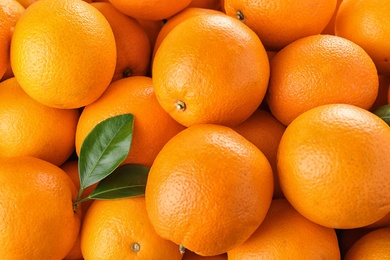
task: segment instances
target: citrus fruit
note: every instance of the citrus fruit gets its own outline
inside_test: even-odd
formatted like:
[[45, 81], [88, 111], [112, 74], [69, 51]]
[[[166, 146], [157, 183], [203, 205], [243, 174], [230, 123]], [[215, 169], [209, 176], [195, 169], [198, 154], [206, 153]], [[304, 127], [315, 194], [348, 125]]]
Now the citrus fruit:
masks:
[[243, 0], [225, 0], [224, 5], [225, 13], [243, 22], [255, 32], [260, 38], [266, 49], [276, 51], [281, 49], [287, 45], [300, 38], [321, 33], [331, 19], [336, 7], [336, 0], [330, 0], [326, 1], [318, 0], [307, 1], [303, 0], [298, 1], [286, 0], [261, 0], [257, 1]]
[[109, 84], [113, 76], [116, 62], [116, 50], [115, 39], [110, 25], [102, 14], [95, 8], [88, 3], [78, 0], [65, 0], [61, 1], [41, 0], [29, 6], [28, 10], [19, 18], [14, 31], [11, 46], [11, 66], [17, 80], [26, 93], [41, 103], [50, 106], [60, 108], [79, 108], [91, 103], [100, 97]]
[[321, 106], [308, 110], [296, 118], [286, 129], [279, 144], [277, 162], [279, 181], [284, 195], [298, 212], [314, 222], [324, 226], [335, 228], [356, 228], [366, 226], [379, 220], [390, 212], [390, 198], [388, 194], [390, 183], [390, 158], [388, 154], [390, 143], [390, 128], [381, 118], [366, 110], [352, 105], [342, 104], [331, 104]]
[[140, 259], [138, 260], [162, 259], [167, 259], [174, 260], [183, 258], [179, 250], [179, 246], [158, 236], [154, 230], [147, 216], [144, 197], [129, 198], [114, 200], [97, 200], [92, 203], [86, 215], [82, 226], [81, 241], [81, 248], [85, 260], [91, 259], [95, 260]]
[[255, 33], [242, 23], [224, 14], [205, 14], [188, 18], [173, 28], [160, 45], [153, 60], [152, 74], [153, 82], [157, 98], [162, 107], [177, 121], [183, 125], [188, 126], [205, 123], [233, 126], [243, 122], [258, 108], [264, 97], [267, 88], [269, 77], [269, 64], [266, 52], [261, 42]]
[[210, 124], [201, 124], [189, 127], [179, 133], [167, 142], [156, 158], [149, 172], [145, 193], [146, 207], [149, 218], [155, 230], [160, 236], [183, 246], [201, 256], [212, 256], [224, 253], [246, 240], [257, 228], [262, 222], [271, 202], [273, 191], [273, 181], [272, 168], [263, 153], [254, 145], [229, 127]]
[[0, 215], [2, 219], [0, 226], [1, 231], [0, 236], [0, 254], [3, 259], [61, 259], [68, 253], [75, 241], [79, 231], [80, 223], [79, 215], [73, 211], [73, 201], [76, 197], [77, 191], [72, 181], [66, 173], [56, 166], [48, 162], [32, 157], [19, 156], [0, 160], [0, 182], [2, 186], [0, 193]]
[[284, 199], [277, 199], [272, 201], [270, 208], [263, 222], [251, 237], [242, 244], [229, 251], [228, 252], [228, 260], [254, 259], [340, 259], [340, 255], [337, 237], [334, 229], [325, 227], [312, 222], [300, 214]]
[[27, 155], [42, 159], [52, 163], [58, 166], [64, 163], [71, 155], [74, 151], [75, 145], [75, 136], [76, 128], [79, 117], [79, 112], [74, 109], [60, 109], [46, 106], [36, 101], [26, 94], [19, 85], [14, 77], [0, 82], [0, 157], [9, 157]]
[[344, 38], [332, 35], [314, 35], [297, 40], [278, 52], [271, 61], [271, 72], [267, 98], [267, 102], [272, 113], [279, 121], [286, 125], [303, 112], [320, 105], [336, 103], [346, 103], [368, 109], [373, 105], [378, 93], [378, 76], [375, 65], [369, 55], [358, 45]]

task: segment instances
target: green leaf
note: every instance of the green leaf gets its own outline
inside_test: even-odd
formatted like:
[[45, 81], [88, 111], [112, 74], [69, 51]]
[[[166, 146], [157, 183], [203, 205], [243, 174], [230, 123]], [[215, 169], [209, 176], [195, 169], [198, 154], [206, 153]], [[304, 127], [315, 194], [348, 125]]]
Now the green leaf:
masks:
[[146, 183], [149, 171], [148, 167], [142, 165], [132, 164], [128, 164], [118, 167], [117, 169], [104, 179], [100, 181], [96, 188], [93, 191], [87, 198], [92, 199], [108, 200], [138, 196], [143, 196], [145, 192]]
[[378, 108], [374, 111], [372, 112], [375, 114], [385, 121], [390, 127], [390, 103], [389, 105], [385, 105]]
[[121, 115], [113, 116], [97, 124], [87, 136], [83, 142], [80, 151], [79, 162], [80, 190], [81, 190], [102, 180], [114, 171], [126, 158], [129, 152], [132, 139], [133, 127], [134, 118], [132, 114], [123, 114]]

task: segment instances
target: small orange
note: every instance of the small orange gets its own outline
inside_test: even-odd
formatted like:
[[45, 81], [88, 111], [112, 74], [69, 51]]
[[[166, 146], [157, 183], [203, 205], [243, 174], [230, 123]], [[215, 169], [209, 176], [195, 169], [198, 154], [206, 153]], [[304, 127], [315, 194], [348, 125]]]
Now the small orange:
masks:
[[100, 122], [112, 116], [125, 113], [130, 113], [134, 115], [134, 126], [131, 147], [129, 154], [122, 164], [130, 163], [141, 164], [150, 167], [158, 153], [169, 139], [185, 128], [170, 117], [160, 106], [155, 96], [151, 78], [143, 76], [136, 76], [125, 78], [114, 82], [109, 86], [104, 94], [95, 102], [85, 107], [81, 115], [77, 126], [76, 135], [76, 152], [79, 154], [82, 143], [91, 130]]
[[332, 35], [315, 35], [302, 38], [292, 43], [277, 53], [271, 62], [271, 72], [267, 98], [268, 105], [273, 115], [281, 122], [286, 125], [303, 112], [320, 105], [336, 103], [346, 103], [368, 109], [373, 105], [378, 93], [378, 76], [375, 65], [370, 57], [361, 47], [346, 39]]
[[372, 231], [366, 234], [353, 244], [346, 254], [344, 260], [355, 260], [378, 259], [390, 259], [390, 227], [386, 228], [383, 228]]
[[379, 220], [390, 213], [390, 198], [388, 194], [390, 187], [390, 159], [388, 155], [390, 144], [390, 128], [383, 120], [367, 110], [349, 104], [331, 104], [317, 107], [309, 110], [300, 115], [287, 127], [279, 144], [277, 162], [279, 181], [284, 195], [298, 212], [314, 222], [324, 226], [341, 229], [367, 226]]
[[246, 0], [224, 0], [224, 6], [225, 12], [229, 15], [238, 19], [244, 23], [254, 31], [260, 38], [267, 50], [276, 51], [281, 49], [294, 41], [307, 36], [319, 34], [326, 26], [330, 20], [335, 10], [337, 0], [313, 0], [309, 1], [303, 0], [260, 0], [256, 1]]
[[79, 117], [79, 112], [74, 109], [59, 109], [46, 106], [36, 101], [26, 94], [19, 85], [14, 77], [0, 82], [0, 157], [10, 157], [23, 155], [27, 155], [43, 159], [58, 166], [64, 163], [71, 155], [74, 151], [75, 145], [75, 136], [76, 128]]
[[245, 121], [241, 124], [232, 128], [237, 132], [257, 146], [264, 154], [267, 158], [270, 163], [273, 170], [274, 176], [274, 198], [280, 198], [284, 197], [280, 187], [277, 175], [276, 159], [277, 155], [278, 146], [286, 127], [275, 118], [272, 114], [265, 110], [258, 109]]
[[390, 19], [389, 15], [390, 9], [390, 1], [372, 0], [368, 1], [358, 0], [343, 0], [338, 11], [335, 23], [335, 31], [336, 35], [346, 38], [354, 42], [360, 46], [370, 55], [377, 67], [379, 73], [390, 75]]
[[112, 82], [125, 77], [136, 76], [144, 76], [148, 72], [151, 54], [151, 50], [148, 36], [137, 20], [128, 16], [127, 16], [114, 7], [111, 3], [107, 2], [96, 2], [90, 4], [98, 9], [105, 17], [110, 24], [114, 34], [117, 52], [117, 59], [115, 71], [112, 80]]
[[60, 108], [80, 108], [95, 101], [105, 91], [111, 80], [114, 72], [116, 61], [116, 50], [115, 39], [110, 25], [102, 14], [95, 8], [88, 3], [78, 0], [64, 0], [60, 1], [40, 0], [30, 6], [19, 19], [15, 27], [11, 44], [11, 63], [14, 74], [22, 88], [32, 97], [45, 105]]
[[77, 191], [72, 181], [67, 174], [58, 167], [43, 160], [32, 157], [14, 157], [0, 160], [0, 183], [2, 187], [0, 193], [0, 215], [2, 220], [0, 224], [0, 254], [2, 259], [62, 259], [71, 248], [75, 241], [80, 227], [80, 219], [79, 214], [73, 211], [73, 202], [76, 198]]
[[304, 217], [300, 214], [284, 199], [277, 199], [272, 201], [270, 208], [263, 222], [251, 237], [242, 244], [228, 252], [228, 260], [256, 259], [315, 259], [340, 259], [340, 253], [336, 233], [334, 229], [328, 228], [314, 223]]
[[174, 15], [182, 10], [190, 4], [191, 0], [178, 0], [174, 1], [166, 0], [145, 0], [141, 1], [135, 0], [109, 0], [112, 4], [122, 12], [127, 15], [134, 18], [138, 19], [151, 20], [159, 20], [166, 19]]
[[243, 122], [258, 108], [264, 97], [268, 85], [269, 75], [269, 62], [265, 49], [256, 34], [241, 22], [222, 13], [218, 14], [207, 14], [190, 17], [173, 28], [160, 45], [153, 60], [152, 75], [157, 98], [164, 110], [180, 123], [186, 126], [204, 123], [209, 123], [233, 126]]
[[85, 260], [107, 260], [132, 259], [145, 260], [157, 259], [181, 260], [182, 256], [179, 250], [179, 246], [158, 236], [154, 230], [148, 218], [145, 206], [145, 197], [130, 198], [114, 200], [97, 200], [93, 202], [86, 215], [82, 226], [81, 241], [81, 249]]
[[189, 127], [170, 139], [157, 156], [149, 172], [145, 193], [146, 207], [149, 218], [155, 230], [160, 236], [183, 246], [201, 256], [212, 256], [224, 253], [248, 239], [262, 222], [272, 200], [273, 188], [273, 181], [272, 168], [263, 153], [254, 145], [229, 127], [210, 124], [201, 124]]

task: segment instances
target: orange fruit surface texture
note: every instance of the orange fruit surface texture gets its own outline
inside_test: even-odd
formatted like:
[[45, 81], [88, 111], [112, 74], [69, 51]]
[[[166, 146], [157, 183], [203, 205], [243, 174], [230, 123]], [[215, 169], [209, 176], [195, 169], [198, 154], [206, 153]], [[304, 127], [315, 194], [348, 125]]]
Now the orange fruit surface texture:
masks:
[[358, 228], [374, 223], [390, 213], [390, 198], [388, 194], [390, 187], [390, 159], [388, 155], [390, 142], [390, 128], [383, 120], [365, 109], [345, 104], [331, 104], [317, 107], [305, 112], [299, 116], [287, 127], [279, 144], [277, 162], [279, 181], [284, 195], [297, 211], [314, 222], [324, 226], [335, 228]]
[[371, 57], [374, 61], [380, 74], [385, 74], [390, 75], [390, 20], [388, 15], [390, 11], [390, 1], [370, 0], [371, 1], [358, 0], [343, 0], [338, 11], [335, 23], [335, 34], [350, 40], [361, 46]]
[[95, 102], [85, 107], [81, 114], [77, 125], [76, 136], [76, 152], [79, 154], [81, 146], [85, 138], [92, 129], [96, 125], [103, 120], [113, 116], [125, 113], [130, 113], [134, 115], [134, 125], [132, 142], [130, 151], [123, 164], [130, 163], [141, 164], [150, 167], [159, 152], [167, 141], [185, 128], [170, 117], [161, 107], [156, 98], [151, 78], [144, 76], [135, 76], [127, 78], [121, 79], [112, 83], [107, 89], [105, 93]]
[[77, 0], [66, 0], [62, 1], [40, 0], [31, 5], [19, 19], [15, 27], [11, 44], [11, 64], [13, 72], [17, 80], [26, 93], [38, 101], [48, 106], [60, 108], [79, 108], [91, 103], [100, 97], [111, 81], [114, 73], [116, 62], [116, 48], [114, 35], [110, 26], [105, 18], [96, 8], [85, 2]]
[[302, 38], [290, 44], [276, 54], [271, 61], [271, 72], [267, 96], [267, 102], [272, 113], [279, 121], [286, 125], [303, 112], [320, 105], [336, 103], [346, 103], [368, 109], [373, 105], [378, 93], [379, 80], [375, 65], [369, 55], [358, 45], [344, 38], [330, 35], [315, 35]]
[[116, 200], [98, 200], [93, 202], [86, 215], [82, 226], [81, 241], [81, 247], [84, 259], [89, 260], [126, 259], [137, 259], [141, 260], [160, 259], [180, 260], [182, 256], [177, 245], [158, 236], [152, 226], [147, 216], [145, 205], [145, 197], [138, 197]]
[[284, 199], [277, 199], [272, 201], [270, 208], [263, 222], [251, 237], [242, 244], [228, 252], [228, 260], [255, 259], [325, 259], [340, 259], [340, 253], [338, 245], [338, 240], [334, 229], [325, 227], [312, 222], [300, 214]]
[[70, 157], [74, 150], [75, 146], [75, 134], [80, 112], [74, 109], [60, 109], [46, 106], [36, 101], [26, 94], [19, 85], [14, 77], [0, 82], [0, 157], [9, 157], [25, 155], [36, 157], [52, 163], [58, 166], [64, 163]]
[[4, 159], [0, 159], [0, 183], [2, 187], [0, 194], [0, 213], [2, 220], [0, 224], [0, 254], [2, 259], [62, 259], [71, 248], [75, 241], [80, 227], [80, 219], [79, 214], [74, 212], [72, 200], [76, 199], [77, 191], [72, 181], [66, 173], [56, 166], [40, 159], [22, 156]]
[[110, 24], [114, 34], [117, 52], [117, 60], [114, 75], [112, 81], [118, 80], [118, 79], [131, 76], [143, 76], [147, 74], [149, 68], [151, 49], [148, 36], [144, 29], [136, 19], [127, 16], [118, 10], [109, 2], [96, 2], [91, 4], [93, 6], [97, 8], [105, 17]]
[[154, 57], [152, 71], [153, 83], [158, 101], [164, 109], [177, 121], [186, 126], [205, 123], [234, 126], [246, 120], [260, 105], [264, 97], [267, 88], [269, 77], [269, 63], [267, 54], [260, 40], [255, 33], [239, 21], [224, 14], [207, 14], [191, 17], [174, 27], [164, 39]]
[[346, 254], [344, 260], [352, 260], [375, 259], [390, 259], [390, 227], [386, 227], [388, 228], [383, 228], [371, 231], [363, 236], [353, 244]]
[[156, 232], [162, 237], [182, 245], [189, 250], [203, 256], [211, 256], [224, 253], [245, 241], [261, 224], [270, 205], [273, 192], [273, 180], [272, 169], [266, 157], [258, 148], [229, 127], [210, 124], [203, 124], [189, 127], [170, 139], [157, 156], [150, 170], [146, 186], [145, 197], [148, 216]]
[[125, 14], [129, 16], [137, 19], [152, 20], [159, 20], [166, 19], [174, 15], [179, 12], [185, 8], [190, 4], [191, 0], [178, 0], [174, 1], [166, 0], [145, 0], [141, 1], [137, 0], [109, 0], [116, 8]]
[[321, 33], [330, 21], [336, 7], [337, 0], [314, 0], [310, 1], [300, 0], [260, 0], [256, 1], [246, 0], [224, 0], [224, 9], [227, 14], [240, 20], [253, 30], [260, 38], [267, 50], [273, 51], [277, 51], [296, 40], [306, 36], [315, 35]]

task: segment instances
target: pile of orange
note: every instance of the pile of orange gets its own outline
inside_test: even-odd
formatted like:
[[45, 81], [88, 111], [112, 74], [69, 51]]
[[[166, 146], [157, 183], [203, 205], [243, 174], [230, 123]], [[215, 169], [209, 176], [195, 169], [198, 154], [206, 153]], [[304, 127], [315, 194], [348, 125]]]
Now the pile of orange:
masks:
[[[288, 1], [284, 0], [180, 0], [176, 1], [96, 0], [3, 0], [0, 4], [0, 185], [0, 258], [11, 259], [314, 259], [389, 259], [390, 252], [390, 127], [384, 119], [390, 115], [390, 2], [375, 0]], [[94, 127], [104, 120], [122, 114], [133, 114], [134, 122], [130, 152], [121, 164], [139, 164], [149, 168], [144, 196], [111, 200], [89, 200], [76, 204], [76, 197], [86, 198], [96, 186], [80, 189], [79, 162], [81, 146]]]

